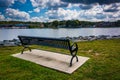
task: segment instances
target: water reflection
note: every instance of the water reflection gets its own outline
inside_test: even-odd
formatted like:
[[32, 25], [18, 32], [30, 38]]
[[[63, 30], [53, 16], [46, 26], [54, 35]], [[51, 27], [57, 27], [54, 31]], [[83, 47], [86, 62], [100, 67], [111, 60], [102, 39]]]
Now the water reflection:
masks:
[[120, 35], [120, 28], [79, 28], [71, 29], [62, 28], [58, 29], [0, 29], [0, 41], [5, 40], [10, 40], [16, 38], [17, 38], [18, 35], [22, 35], [33, 36], [48, 37], [58, 37], [56, 38], [63, 37], [68, 37], [66, 36], [73, 37], [83, 36], [96, 35], [94, 36], [103, 35], [111, 35], [109, 36], [116, 35]]

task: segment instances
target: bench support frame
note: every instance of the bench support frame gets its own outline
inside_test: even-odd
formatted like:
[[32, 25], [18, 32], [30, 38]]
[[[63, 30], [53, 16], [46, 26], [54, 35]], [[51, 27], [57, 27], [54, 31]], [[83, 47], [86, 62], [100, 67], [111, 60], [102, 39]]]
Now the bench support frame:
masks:
[[73, 59], [76, 58], [76, 62], [78, 62], [77, 51], [78, 53], [78, 46], [75, 42], [71, 47], [70, 52], [72, 57], [70, 61], [70, 68], [72, 65]]
[[[76, 58], [76, 62], [78, 62], [77, 51], [78, 53], [78, 45], [75, 43], [73, 43], [70, 47], [70, 42], [68, 43], [69, 45], [69, 50], [72, 57], [71, 57], [69, 66], [71, 67], [73, 63], [73, 59]], [[29, 49], [30, 53], [32, 51], [30, 47], [29, 48], [29, 44], [25, 45], [27, 44], [24, 44], [23, 39], [22, 41], [21, 36], [18, 36], [19, 40], [20, 38], [21, 43], [24, 48], [22, 49], [21, 54], [23, 54], [23, 53], [26, 48]], [[31, 44], [30, 43], [30, 45], [31, 45]]]
[[22, 46], [24, 47], [21, 52], [22, 55], [24, 51], [26, 48], [28, 48], [30, 52], [32, 51], [30, 47], [28, 46]]

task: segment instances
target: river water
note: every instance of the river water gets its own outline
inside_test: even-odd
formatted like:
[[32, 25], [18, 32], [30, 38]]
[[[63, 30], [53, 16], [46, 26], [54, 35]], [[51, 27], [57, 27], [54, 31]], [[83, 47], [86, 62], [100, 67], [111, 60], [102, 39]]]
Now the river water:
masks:
[[51, 37], [56, 38], [65, 37], [69, 36], [70, 37], [87, 36], [94, 35], [96, 36], [101, 35], [109, 35], [111, 36], [116, 35], [120, 35], [120, 28], [69, 28], [71, 29], [65, 28], [53, 29], [47, 28], [43, 28], [41, 29], [0, 29], [0, 41], [5, 40], [11, 40], [15, 38], [16, 40], [17, 38], [17, 36], [20, 35], [32, 36], [47, 37]]

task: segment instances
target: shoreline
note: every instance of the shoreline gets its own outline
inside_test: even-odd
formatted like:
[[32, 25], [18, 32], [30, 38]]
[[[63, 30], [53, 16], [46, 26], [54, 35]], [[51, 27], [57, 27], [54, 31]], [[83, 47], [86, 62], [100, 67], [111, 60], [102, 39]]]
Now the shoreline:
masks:
[[67, 36], [69, 37], [62, 37], [68, 39], [74, 42], [85, 41], [90, 41], [97, 40], [101, 40], [114, 39], [120, 39], [120, 35], [112, 35], [114, 36], [106, 35], [101, 35], [97, 36], [92, 35], [88, 36], [84, 36], [72, 37]]
[[0, 28], [1, 29], [61, 29], [62, 28], [71, 29], [84, 28], [120, 28], [120, 26], [118, 27], [75, 27], [77, 28], [73, 27], [69, 27], [71, 28], [65, 27], [53, 28]]
[[[108, 35], [101, 35], [97, 36], [92, 35], [88, 36], [84, 36], [72, 37], [66, 36], [68, 37], [62, 37], [60, 38], [67, 39], [68, 39], [72, 41], [72, 42], [76, 42], [87, 41], [102, 40], [115, 39], [120, 39], [120, 35], [116, 35], [112, 36]], [[0, 41], [0, 46], [20, 46], [21, 44], [19, 40], [20, 39], [15, 39], [11, 40], [6, 40]]]

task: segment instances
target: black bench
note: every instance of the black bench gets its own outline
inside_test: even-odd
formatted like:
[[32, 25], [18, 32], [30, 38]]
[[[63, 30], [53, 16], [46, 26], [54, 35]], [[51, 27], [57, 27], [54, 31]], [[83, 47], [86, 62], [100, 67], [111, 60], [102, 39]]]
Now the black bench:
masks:
[[74, 43], [71, 45], [70, 46], [71, 43], [69, 39], [55, 38], [49, 38], [39, 37], [25, 36], [18, 36], [19, 39], [23, 47], [24, 47], [21, 53], [22, 55], [23, 53], [23, 52], [27, 47], [31, 52], [31, 47], [30, 49], [29, 45], [37, 45], [48, 46], [52, 47], [65, 49], [69, 50], [72, 57], [71, 56], [70, 65], [71, 67], [72, 65], [73, 58], [76, 58], [77, 63], [78, 62], [78, 58], [76, 54], [77, 54], [78, 49], [78, 45], [75, 43]]

